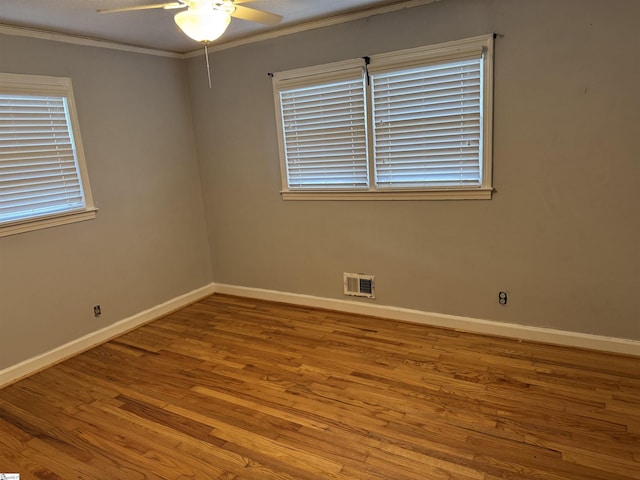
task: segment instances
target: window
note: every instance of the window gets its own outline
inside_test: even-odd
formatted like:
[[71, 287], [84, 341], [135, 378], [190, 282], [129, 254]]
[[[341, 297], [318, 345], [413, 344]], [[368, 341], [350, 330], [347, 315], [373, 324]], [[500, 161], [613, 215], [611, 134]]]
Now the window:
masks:
[[[282, 128], [284, 136], [282, 145], [286, 158], [286, 183], [291, 190], [340, 189], [367, 189], [369, 184], [368, 161], [368, 144], [366, 114], [365, 78], [363, 74], [362, 61], [335, 63], [328, 75], [294, 76], [291, 80], [278, 82], [282, 88], [279, 93]], [[309, 81], [315, 82], [308, 86]]]
[[491, 172], [493, 35], [378, 55], [367, 58], [273, 74], [281, 158], [283, 199], [443, 199], [492, 198]]
[[95, 210], [91, 195], [81, 142], [70, 79], [64, 78], [6, 74], [0, 74], [0, 237], [21, 232], [95, 218]]

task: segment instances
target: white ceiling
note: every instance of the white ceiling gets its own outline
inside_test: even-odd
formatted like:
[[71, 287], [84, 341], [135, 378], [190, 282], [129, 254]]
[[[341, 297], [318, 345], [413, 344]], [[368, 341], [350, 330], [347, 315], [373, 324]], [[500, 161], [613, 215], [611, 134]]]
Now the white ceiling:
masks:
[[[162, 3], [162, 0], [0, 0], [0, 24], [24, 27], [109, 41], [130, 45], [167, 51], [184, 53], [199, 49], [200, 45], [183, 34], [172, 20], [177, 10], [158, 9], [105, 14], [97, 13], [97, 9], [109, 9], [135, 5]], [[285, 18], [277, 27], [270, 27], [234, 18], [224, 35], [215, 44], [221, 44], [261, 34], [272, 30], [289, 28], [294, 25], [337, 16], [344, 14], [411, 2], [395, 0], [256, 0], [244, 6], [277, 13]]]

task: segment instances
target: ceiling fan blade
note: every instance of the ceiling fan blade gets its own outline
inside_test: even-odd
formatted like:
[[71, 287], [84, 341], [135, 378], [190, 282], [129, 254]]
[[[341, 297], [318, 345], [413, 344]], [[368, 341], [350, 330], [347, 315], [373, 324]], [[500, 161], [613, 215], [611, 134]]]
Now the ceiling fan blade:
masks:
[[108, 9], [96, 10], [100, 13], [112, 13], [132, 11], [153, 9], [157, 9], [161, 8], [165, 9], [182, 8], [188, 6], [184, 3], [180, 2], [172, 2], [168, 3], [154, 4], [143, 5], [124, 7], [112, 9]]
[[235, 11], [230, 16], [242, 19], [267, 25], [276, 25], [282, 20], [282, 16], [276, 14], [238, 5], [237, 2], [234, 2]]

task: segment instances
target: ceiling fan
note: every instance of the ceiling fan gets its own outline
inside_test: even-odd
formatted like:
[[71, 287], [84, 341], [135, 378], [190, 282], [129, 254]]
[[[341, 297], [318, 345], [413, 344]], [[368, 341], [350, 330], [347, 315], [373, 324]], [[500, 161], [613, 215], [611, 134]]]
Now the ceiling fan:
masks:
[[195, 40], [206, 44], [215, 40], [223, 34], [230, 23], [231, 17], [238, 18], [267, 25], [276, 25], [282, 20], [282, 16], [241, 5], [256, 0], [178, 0], [174, 2], [133, 6], [101, 10], [97, 10], [101, 13], [111, 13], [153, 9], [186, 9], [174, 15], [175, 22], [185, 34]]

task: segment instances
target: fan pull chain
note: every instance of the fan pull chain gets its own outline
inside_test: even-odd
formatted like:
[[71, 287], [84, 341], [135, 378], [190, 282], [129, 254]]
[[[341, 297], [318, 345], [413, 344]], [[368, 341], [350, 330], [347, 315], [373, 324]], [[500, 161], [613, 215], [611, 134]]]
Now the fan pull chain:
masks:
[[208, 50], [207, 46], [208, 42], [203, 42], [204, 44], [206, 63], [207, 71], [209, 88], [211, 89], [212, 87], [210, 69]]

